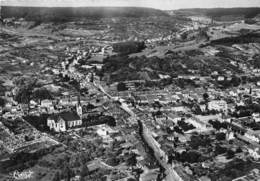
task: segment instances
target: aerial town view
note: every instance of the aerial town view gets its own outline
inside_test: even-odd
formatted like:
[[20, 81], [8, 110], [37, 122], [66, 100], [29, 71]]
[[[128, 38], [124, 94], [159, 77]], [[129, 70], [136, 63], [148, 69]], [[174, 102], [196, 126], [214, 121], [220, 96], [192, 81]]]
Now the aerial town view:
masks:
[[0, 0], [0, 181], [187, 181], [260, 181], [260, 0], [184, 0], [180, 2], [176, 0], [157, 1], [151, 0]]

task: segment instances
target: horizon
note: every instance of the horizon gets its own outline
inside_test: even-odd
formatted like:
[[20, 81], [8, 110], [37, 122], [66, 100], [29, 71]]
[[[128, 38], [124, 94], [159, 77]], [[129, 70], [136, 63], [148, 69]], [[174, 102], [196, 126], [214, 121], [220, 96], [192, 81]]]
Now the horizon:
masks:
[[14, 5], [0, 5], [0, 7], [20, 7], [37, 8], [143, 8], [159, 10], [165, 11], [178, 10], [201, 9], [227, 9], [244, 8], [260, 8], [260, 6], [258, 7], [253, 6], [243, 7], [219, 7], [201, 8], [196, 7], [194, 8], [188, 8], [170, 9], [159, 9], [151, 7], [137, 6], [32, 6]]
[[0, 0], [1, 6], [5, 6], [38, 7], [134, 7], [151, 8], [163, 10], [191, 9], [198, 8], [204, 9], [217, 8], [241, 8], [256, 7], [260, 7], [260, 1], [258, 0], [213, 0], [183, 0], [179, 3], [178, 0], [164, 0], [164, 3], [159, 2], [156, 0], [73, 0], [75, 1], [69, 0]]

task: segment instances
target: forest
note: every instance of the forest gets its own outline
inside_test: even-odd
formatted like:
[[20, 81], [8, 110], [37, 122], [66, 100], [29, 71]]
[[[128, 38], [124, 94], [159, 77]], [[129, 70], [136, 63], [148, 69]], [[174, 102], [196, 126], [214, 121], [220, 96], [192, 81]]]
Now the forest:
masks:
[[158, 10], [149, 8], [127, 7], [122, 8], [112, 7], [20, 7], [2, 6], [2, 14], [3, 18], [13, 18], [11, 17], [19, 18], [23, 18], [26, 20], [30, 21], [53, 22], [65, 22], [77, 20], [83, 18], [93, 18], [95, 19], [107, 17], [138, 17], [161, 16], [168, 16], [165, 12]]

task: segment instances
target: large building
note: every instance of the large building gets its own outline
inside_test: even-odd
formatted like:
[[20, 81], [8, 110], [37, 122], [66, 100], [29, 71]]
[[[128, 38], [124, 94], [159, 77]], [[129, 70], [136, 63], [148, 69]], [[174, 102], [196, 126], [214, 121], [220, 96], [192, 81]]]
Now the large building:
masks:
[[74, 128], [82, 126], [82, 121], [79, 115], [73, 112], [63, 112], [58, 114], [50, 116], [47, 121], [47, 124], [50, 129], [50, 130], [54, 130], [56, 132], [63, 132], [68, 130]]
[[208, 109], [211, 110], [223, 111], [227, 111], [228, 107], [227, 103], [225, 102], [227, 101], [221, 100], [212, 100], [214, 101], [210, 101], [208, 104]]

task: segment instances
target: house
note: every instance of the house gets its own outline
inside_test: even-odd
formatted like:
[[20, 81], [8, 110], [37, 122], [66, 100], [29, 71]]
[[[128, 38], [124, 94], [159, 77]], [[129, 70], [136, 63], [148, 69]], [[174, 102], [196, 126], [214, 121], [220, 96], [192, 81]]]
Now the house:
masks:
[[248, 130], [244, 135], [244, 137], [250, 141], [251, 142], [255, 142], [259, 143], [260, 139], [259, 136], [252, 131], [250, 130]]
[[187, 111], [186, 107], [185, 107], [181, 105], [174, 105], [176, 106], [172, 106], [171, 109], [172, 111], [177, 112], [186, 112]]
[[260, 114], [258, 113], [253, 113], [252, 116], [255, 121], [256, 122], [260, 122]]
[[258, 160], [260, 157], [259, 147], [254, 145], [248, 145], [247, 147], [249, 155], [256, 160]]
[[138, 96], [138, 103], [144, 104], [148, 104], [149, 102], [146, 96]]
[[157, 122], [166, 121], [167, 120], [167, 116], [160, 114], [162, 115], [155, 115], [155, 119]]
[[52, 100], [50, 100], [44, 99], [46, 100], [42, 100], [41, 103], [41, 107], [44, 108], [48, 108], [49, 110], [53, 110], [54, 109]]
[[65, 97], [63, 98], [61, 98], [59, 102], [61, 106], [62, 105], [68, 105], [70, 102], [69, 98]]
[[192, 124], [196, 129], [203, 130], [210, 130], [211, 126], [205, 122], [201, 121], [200, 119], [194, 118], [190, 118], [186, 120], [186, 122]]
[[227, 105], [226, 101], [222, 100], [212, 100], [214, 101], [210, 101], [208, 104], [208, 109], [211, 110], [215, 110], [219, 111], [224, 110], [222, 111], [227, 111], [228, 106]]
[[199, 105], [201, 111], [204, 112], [206, 111], [207, 106], [204, 104], [200, 104], [202, 105]]
[[229, 140], [227, 141], [235, 139], [235, 135], [233, 131], [227, 131], [226, 134], [226, 140]]
[[56, 132], [63, 132], [68, 130], [74, 128], [81, 126], [82, 126], [82, 121], [79, 115], [73, 112], [63, 112], [61, 113], [50, 116], [47, 120], [47, 124], [50, 129], [55, 131]]
[[220, 81], [224, 81], [225, 79], [225, 77], [223, 76], [218, 76], [217, 80]]
[[181, 117], [176, 114], [170, 113], [167, 115], [168, 119], [169, 120], [175, 123], [176, 123], [181, 120]]

